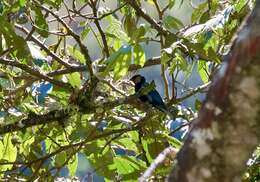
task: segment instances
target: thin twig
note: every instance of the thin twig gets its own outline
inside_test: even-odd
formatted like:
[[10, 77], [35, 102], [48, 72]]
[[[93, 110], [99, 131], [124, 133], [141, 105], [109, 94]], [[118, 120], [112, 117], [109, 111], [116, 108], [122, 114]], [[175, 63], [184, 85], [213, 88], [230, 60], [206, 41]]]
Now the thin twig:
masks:
[[209, 82], [193, 89], [187, 94], [186, 95], [179, 98], [170, 100], [168, 104], [166, 105], [171, 105], [175, 103], [179, 103], [188, 98], [194, 95], [199, 92], [201, 92], [208, 88], [209, 88], [209, 87], [211, 84], [211, 82]]
[[69, 35], [71, 35], [75, 40], [78, 44], [83, 55], [84, 55], [88, 69], [90, 76], [91, 80], [94, 79], [94, 71], [93, 73], [91, 58], [88, 51], [87, 47], [81, 42], [80, 37], [80, 36], [75, 33], [65, 22], [64, 20], [59, 17], [59, 16], [49, 9], [47, 7], [43, 6], [35, 1], [34, 1], [38, 7], [42, 8], [44, 11], [48, 12], [60, 22], [66, 29]]
[[51, 83], [60, 87], [66, 88], [70, 90], [72, 89], [71, 85], [67, 83], [62, 82], [49, 77], [50, 76], [45, 75], [30, 67], [25, 64], [19, 63], [20, 62], [10, 60], [6, 58], [1, 58], [0, 56], [0, 64], [8, 65], [13, 66], [19, 68], [28, 73], [39, 78], [50, 82]]
[[[55, 60], [56, 60], [61, 64], [65, 66], [66, 68], [70, 68], [71, 66], [71, 65], [65, 62], [58, 56], [47, 47], [44, 44], [44, 43], [39, 40], [39, 39], [32, 35], [29, 40], [33, 41], [35, 43], [40, 47], [50, 56]], [[23, 32], [28, 35], [29, 33], [29, 31], [24, 27], [20, 25], [16, 24], [15, 23], [15, 27]]]
[[158, 168], [159, 165], [164, 162], [167, 157], [173, 158], [177, 154], [178, 150], [170, 146], [165, 149], [156, 157], [154, 161], [144, 173], [138, 180], [140, 181], [138, 182], [143, 182], [147, 181], [148, 178], [152, 176], [152, 174], [156, 168]]
[[[100, 33], [104, 48], [103, 50], [105, 53], [107, 58], [108, 58], [110, 54], [109, 55], [109, 50], [106, 38], [106, 36], [103, 30], [102, 29], [100, 24], [98, 20], [96, 19], [94, 19], [94, 22], [99, 32]], [[91, 6], [93, 13], [94, 17], [97, 17], [97, 9], [96, 4], [92, 1], [94, 0], [90, 0], [91, 4]]]

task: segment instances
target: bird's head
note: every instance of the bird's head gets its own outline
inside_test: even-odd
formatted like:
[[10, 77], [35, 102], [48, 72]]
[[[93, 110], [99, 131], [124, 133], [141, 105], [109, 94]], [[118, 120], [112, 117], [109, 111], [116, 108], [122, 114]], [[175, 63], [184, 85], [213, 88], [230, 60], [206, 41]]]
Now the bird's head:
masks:
[[145, 83], [145, 81], [146, 81], [144, 77], [140, 75], [136, 75], [134, 76], [130, 79], [135, 85], [141, 83]]

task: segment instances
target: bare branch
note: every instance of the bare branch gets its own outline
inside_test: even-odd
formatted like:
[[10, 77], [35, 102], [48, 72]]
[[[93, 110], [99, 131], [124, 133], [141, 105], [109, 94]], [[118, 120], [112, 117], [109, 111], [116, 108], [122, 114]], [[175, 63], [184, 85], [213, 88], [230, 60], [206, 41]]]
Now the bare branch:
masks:
[[107, 58], [108, 58], [110, 54], [109, 55], [109, 50], [106, 38], [106, 36], [103, 30], [102, 29], [98, 19], [96, 19], [97, 17], [97, 8], [95, 2], [94, 4], [92, 0], [90, 0], [91, 4], [91, 5], [93, 12], [94, 18], [95, 16], [94, 22], [97, 28], [98, 29], [101, 36], [102, 41], [103, 43], [104, 49], [103, 49], [105, 53]]
[[155, 169], [159, 167], [159, 165], [163, 163], [167, 157], [171, 158], [172, 159], [175, 157], [178, 151], [178, 150], [172, 147], [168, 147], [162, 151], [155, 159], [151, 165], [147, 168], [143, 175], [139, 178], [139, 182], [146, 182], [148, 178], [152, 176], [152, 172], [153, 173]]
[[56, 14], [52, 11], [46, 7], [41, 5], [35, 1], [33, 2], [37, 3], [35, 4], [44, 10], [49, 13], [54, 17], [65, 27], [68, 32], [68, 34], [72, 36], [78, 44], [83, 55], [84, 55], [88, 69], [90, 75], [91, 81], [94, 77], [94, 73], [93, 72], [91, 58], [88, 51], [87, 47], [81, 42], [80, 37], [80, 36], [75, 33], [65, 22], [63, 19], [62, 19]]
[[[49, 55], [55, 60], [56, 60], [61, 64], [67, 68], [70, 68], [71, 66], [71, 65], [65, 62], [58, 56], [47, 47], [45, 46], [43, 42], [42, 42], [34, 36], [32, 35], [33, 36], [28, 36], [29, 38], [29, 40], [33, 41], [35, 43], [40, 47]], [[15, 23], [15, 27], [23, 32], [28, 35], [29, 35], [30, 32], [24, 27], [20, 25], [16, 24]]]
[[66, 88], [71, 90], [72, 88], [70, 84], [66, 83], [56, 80], [55, 81], [52, 77], [51, 79], [50, 77], [43, 74], [34, 69], [33, 69], [25, 64], [19, 63], [20, 62], [10, 60], [6, 58], [1, 58], [0, 56], [0, 64], [8, 65], [13, 66], [14, 66], [21, 69], [26, 72], [39, 78], [50, 82], [51, 83], [60, 87]]
[[173, 34], [167, 30], [162, 26], [160, 25], [145, 12], [136, 1], [137, 0], [127, 0], [125, 1], [129, 3], [128, 4], [134, 8], [137, 13], [138, 14], [142, 17], [148, 22], [150, 23], [153, 28], [154, 28], [160, 33], [164, 35], [168, 35], [170, 34], [176, 37], [177, 40], [177, 37]]
[[11, 132], [23, 130], [23, 129], [37, 125], [46, 124], [57, 121], [62, 121], [68, 117], [69, 115], [69, 114], [62, 110], [60, 111], [52, 111], [46, 114], [42, 115], [36, 115], [36, 114], [32, 116], [17, 122], [10, 124], [5, 125], [0, 127], [0, 134], [3, 134]]

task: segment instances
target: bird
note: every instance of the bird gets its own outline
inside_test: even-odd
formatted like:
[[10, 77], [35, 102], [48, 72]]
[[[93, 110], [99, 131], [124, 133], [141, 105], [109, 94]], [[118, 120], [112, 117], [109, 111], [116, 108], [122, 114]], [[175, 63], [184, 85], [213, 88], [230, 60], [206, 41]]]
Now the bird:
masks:
[[134, 83], [135, 87], [135, 93], [138, 94], [139, 94], [138, 97], [141, 101], [147, 103], [147, 102], [153, 106], [154, 107], [163, 112], [167, 114], [172, 118], [173, 117], [171, 112], [169, 111], [162, 98], [158, 92], [155, 88], [151, 88], [153, 89], [147, 91], [147, 93], [141, 94], [142, 90], [146, 87], [149, 87], [149, 83], [147, 83], [145, 77], [142, 77], [144, 76], [138, 74], [138, 75], [133, 76], [130, 80], [131, 81]]

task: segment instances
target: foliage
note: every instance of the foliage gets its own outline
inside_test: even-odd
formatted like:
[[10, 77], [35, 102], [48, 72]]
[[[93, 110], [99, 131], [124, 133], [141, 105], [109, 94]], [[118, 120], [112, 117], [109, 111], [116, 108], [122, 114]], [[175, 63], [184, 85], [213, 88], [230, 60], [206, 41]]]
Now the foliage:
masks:
[[[24, 178], [31, 181], [39, 177], [50, 181], [59, 176], [62, 169], [67, 168], [71, 177], [75, 176], [79, 162], [78, 153], [82, 153], [88, 158], [94, 171], [99, 175], [104, 177], [106, 181], [112, 181], [116, 179], [124, 181], [135, 181], [144, 172], [163, 149], [170, 145], [178, 149], [182, 146], [182, 140], [168, 136], [173, 134], [167, 124], [169, 120], [165, 114], [158, 111], [130, 96], [134, 90], [127, 80], [132, 71], [156, 64], [160, 64], [164, 73], [168, 70], [174, 81], [170, 87], [174, 88], [180, 72], [188, 79], [196, 66], [198, 75], [204, 83], [210, 82], [213, 74], [229, 49], [229, 44], [232, 37], [250, 8], [251, 1], [242, 0], [237, 2], [231, 1], [224, 4], [220, 1], [210, 1], [210, 7], [207, 1], [194, 7], [191, 19], [191, 25], [184, 27], [184, 23], [172, 14], [171, 8], [183, 6], [174, 0], [164, 1], [151, 0], [145, 1], [138, 1], [118, 0], [117, 7], [112, 9], [105, 7], [93, 0], [80, 0], [70, 4], [60, 1], [48, 0], [44, 1], [4, 0], [0, 2], [0, 92], [1, 105], [0, 122], [0, 177], [9, 179]], [[195, 117], [199, 109], [197, 100], [191, 113], [190, 108], [178, 107], [187, 97], [170, 96], [165, 91], [169, 107], [176, 112], [176, 118], [182, 118], [189, 122]], [[145, 46], [149, 46], [151, 42], [159, 43], [161, 47], [160, 63], [146, 57]], [[163, 163], [154, 173], [154, 180], [166, 178], [173, 161]], [[94, 60], [90, 50], [91, 44], [90, 40], [99, 45], [100, 53], [98, 60]], [[153, 19], [149, 12], [142, 11], [143, 7], [149, 7], [157, 12], [159, 16]], [[251, 167], [248, 172], [250, 179], [259, 174]], [[86, 6], [91, 8], [92, 13], [85, 15]], [[193, 89], [188, 95], [193, 96], [200, 90]], [[67, 16], [63, 16], [61, 9], [66, 9]], [[168, 82], [164, 81], [165, 90], [168, 90]], [[163, 73], [163, 80], [168, 80]], [[155, 21], [159, 18], [160, 24]]]

